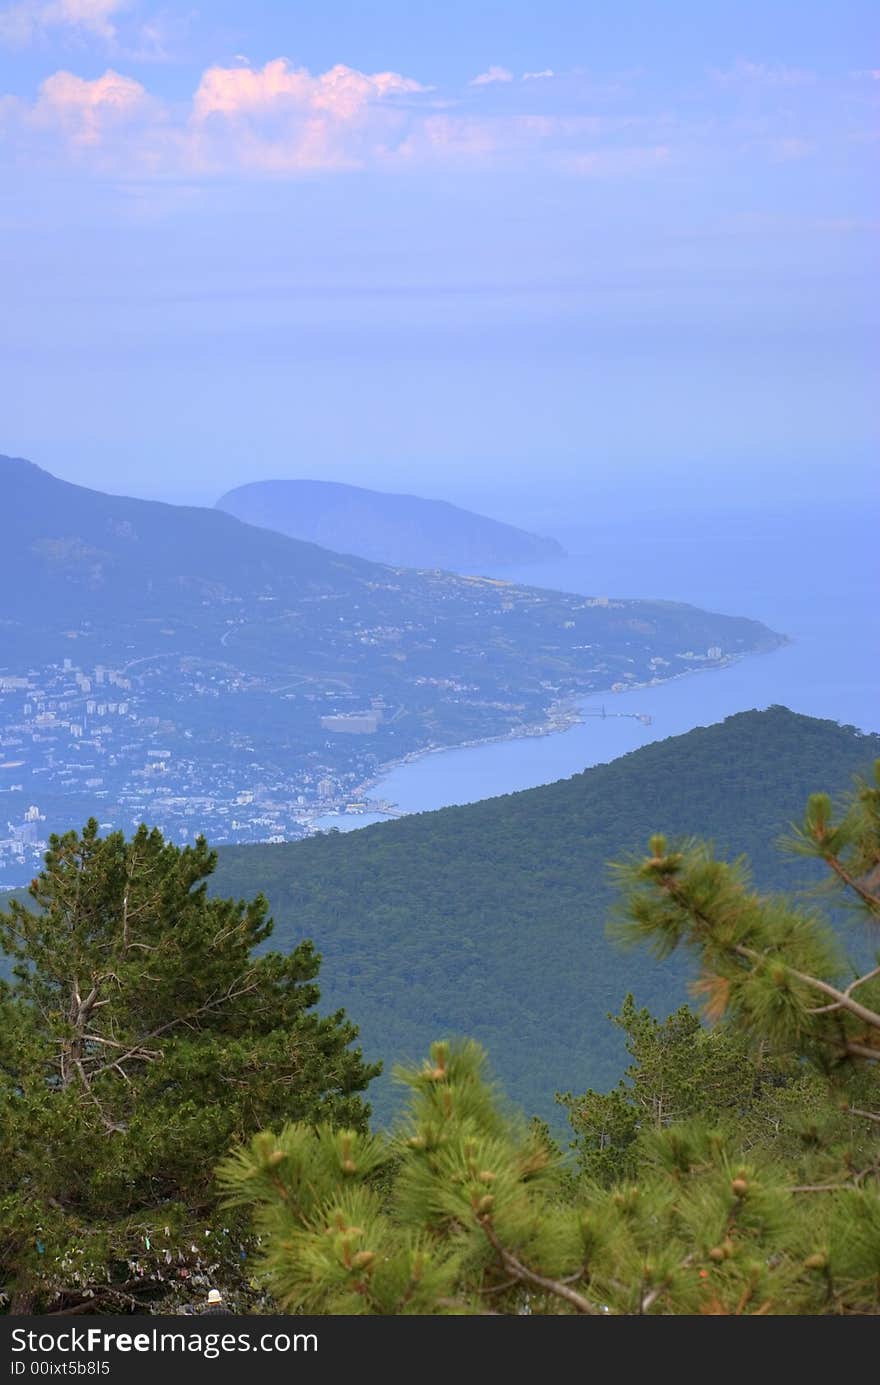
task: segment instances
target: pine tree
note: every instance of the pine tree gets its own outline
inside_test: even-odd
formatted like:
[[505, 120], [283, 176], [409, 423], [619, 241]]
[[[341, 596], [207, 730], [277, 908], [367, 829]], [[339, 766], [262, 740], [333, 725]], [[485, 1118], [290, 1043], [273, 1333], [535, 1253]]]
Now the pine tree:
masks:
[[241, 1225], [217, 1212], [211, 1169], [233, 1142], [245, 1139], [262, 1126], [287, 1120], [325, 1121], [363, 1130], [370, 1110], [360, 1095], [376, 1072], [351, 1046], [357, 1031], [342, 1014], [316, 1015], [318, 957], [307, 942], [286, 956], [260, 950], [272, 930], [263, 897], [247, 902], [208, 897], [207, 881], [216, 861], [203, 839], [182, 850], [143, 826], [129, 841], [120, 832], [101, 838], [93, 820], [82, 832], [52, 838], [43, 873], [31, 883], [29, 906], [15, 899], [0, 917], [0, 943], [14, 961], [14, 979], [0, 991], [0, 1280], [14, 1311], [49, 1311], [93, 1306], [99, 1311], [135, 1311], [146, 1303], [171, 1305], [211, 1274], [244, 1303], [248, 1297], [250, 1243]]
[[612, 1092], [589, 1091], [581, 1095], [557, 1094], [557, 1102], [565, 1108], [573, 1131], [578, 1167], [591, 1180], [609, 1185], [635, 1176], [639, 1133], [644, 1130], [659, 1131], [699, 1116], [718, 1124], [728, 1118], [738, 1121], [760, 1101], [767, 1088], [790, 1076], [791, 1063], [759, 1050], [751, 1054], [748, 1039], [728, 1026], [705, 1027], [694, 1010], [685, 1004], [661, 1021], [636, 1005], [631, 994], [626, 997], [618, 1015], [608, 1017], [626, 1036], [626, 1047], [632, 1059], [623, 1079]]
[[[635, 1070], [604, 1113], [625, 1155], [616, 1177], [606, 1162], [573, 1185], [560, 1154], [541, 1128], [506, 1115], [485, 1075], [485, 1057], [474, 1044], [435, 1044], [425, 1065], [400, 1073], [411, 1094], [404, 1129], [391, 1140], [295, 1124], [259, 1135], [223, 1163], [219, 1176], [231, 1210], [250, 1210], [261, 1237], [261, 1274], [276, 1301], [285, 1310], [327, 1313], [824, 1314], [880, 1313], [880, 1013], [880, 966], [848, 976], [833, 931], [817, 912], [753, 893], [744, 863], [725, 864], [698, 842], [673, 850], [655, 836], [648, 859], [622, 865], [621, 931], [664, 955], [683, 944], [698, 956], [708, 1019], [723, 1026], [718, 1037], [706, 1036], [686, 1010], [660, 1025], [628, 1003], [622, 1017], [635, 1049]], [[876, 786], [862, 785], [843, 817], [835, 822], [828, 800], [815, 796], [792, 840], [797, 850], [821, 858], [871, 921], [880, 915], [880, 764]], [[703, 1049], [697, 1082], [687, 1073], [687, 1056]], [[708, 1112], [700, 1107], [698, 1086], [714, 1080]], [[745, 1070], [740, 1081], [730, 1066], [735, 1054]]]
[[[807, 1053], [825, 1072], [836, 1070], [844, 1081], [860, 1068], [860, 1059], [873, 1064], [880, 1056], [880, 966], [861, 971], [847, 960], [829, 923], [816, 911], [794, 906], [786, 897], [760, 897], [751, 888], [746, 862], [718, 862], [707, 845], [693, 841], [671, 850], [663, 836], [652, 837], [648, 860], [623, 863], [616, 868], [624, 892], [616, 932], [627, 943], [648, 942], [660, 959], [682, 946], [695, 957], [702, 973], [694, 991], [702, 997], [708, 1019], [733, 1018], [743, 1032], [770, 1042], [777, 1048]], [[819, 859], [831, 870], [830, 885], [856, 908], [872, 933], [875, 950], [880, 917], [880, 761], [876, 762], [875, 784], [861, 783], [843, 816], [835, 822], [830, 798], [822, 793], [810, 797], [803, 822], [795, 827], [784, 845], [798, 854]]]

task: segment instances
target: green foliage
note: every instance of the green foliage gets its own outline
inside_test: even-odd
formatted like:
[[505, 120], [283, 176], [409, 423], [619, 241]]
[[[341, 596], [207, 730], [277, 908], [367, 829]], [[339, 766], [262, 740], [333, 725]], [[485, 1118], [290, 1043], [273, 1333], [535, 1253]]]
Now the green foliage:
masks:
[[[573, 1184], [540, 1121], [526, 1126], [502, 1113], [476, 1044], [434, 1044], [429, 1063], [400, 1074], [409, 1089], [409, 1111], [399, 1136], [385, 1144], [288, 1125], [279, 1137], [262, 1134], [224, 1163], [219, 1176], [234, 1208], [250, 1208], [261, 1233], [261, 1268], [270, 1292], [291, 1311], [349, 1312], [781, 1315], [880, 1313], [880, 1058], [879, 965], [843, 983], [834, 935], [819, 915], [751, 891], [745, 863], [726, 867], [699, 841], [670, 852], [663, 837], [652, 837], [649, 858], [621, 865], [623, 930], [663, 955], [685, 945], [698, 956], [713, 1033], [685, 1006], [660, 1023], [628, 997], [617, 1019], [634, 1062], [616, 1092], [564, 1098], [576, 1135], [581, 1177]], [[827, 805], [811, 800], [803, 833], [871, 919], [880, 900], [880, 838], [873, 794], [862, 786], [835, 828]], [[384, 1151], [395, 1167], [380, 1189], [371, 1185]]]
[[612, 1023], [625, 1033], [627, 1051], [633, 1060], [616, 1089], [605, 1093], [591, 1090], [582, 1095], [562, 1094], [556, 1100], [566, 1109], [574, 1137], [573, 1145], [580, 1170], [593, 1181], [606, 1185], [634, 1178], [638, 1161], [638, 1137], [641, 1131], [659, 1131], [699, 1116], [715, 1124], [727, 1116], [739, 1120], [767, 1085], [780, 1081], [780, 1061], [759, 1053], [750, 1061], [747, 1040], [728, 1026], [707, 1030], [689, 1006], [683, 1006], [661, 1021], [644, 1008], [638, 1009], [629, 995]]
[[[744, 1158], [735, 1140], [696, 1120], [642, 1133], [634, 1176], [609, 1189], [586, 1179], [573, 1191], [561, 1163], [539, 1131], [503, 1117], [484, 1077], [482, 1054], [476, 1046], [435, 1044], [428, 1063], [401, 1073], [411, 1095], [404, 1128], [393, 1141], [296, 1126], [258, 1136], [222, 1164], [219, 1174], [230, 1208], [250, 1208], [261, 1239], [260, 1271], [275, 1301], [286, 1311], [333, 1314], [761, 1314], [873, 1313], [880, 1311], [880, 1203], [876, 1174], [826, 1189], [798, 1188], [784, 1165], [763, 1154]], [[396, 1169], [391, 1185], [380, 1191], [375, 1178], [384, 1158]]]
[[[287, 1310], [332, 1313], [418, 1314], [478, 1312], [481, 1295], [492, 1294], [494, 1308], [501, 1312], [522, 1302], [522, 1287], [503, 1270], [487, 1229], [555, 1271], [578, 1261], [578, 1229], [569, 1225], [559, 1194], [564, 1185], [563, 1173], [540, 1130], [510, 1122], [499, 1112], [493, 1089], [485, 1080], [483, 1054], [475, 1044], [435, 1044], [426, 1065], [397, 1074], [410, 1090], [410, 1108], [405, 1126], [394, 1140], [288, 1126], [277, 1137], [263, 1133], [222, 1164], [219, 1177], [231, 1207], [251, 1206], [265, 1251], [261, 1264], [274, 1298]], [[376, 1186], [375, 1174], [384, 1159], [396, 1169], [390, 1193]]]
[[830, 1074], [790, 1053], [774, 1051], [764, 1038], [756, 1044], [747, 1032], [728, 1021], [707, 1029], [695, 1012], [685, 1005], [661, 1022], [627, 998], [614, 1023], [625, 1031], [632, 1061], [622, 1081], [610, 1092], [567, 1093], [556, 1097], [568, 1114], [577, 1168], [588, 1181], [608, 1188], [636, 1179], [648, 1135], [696, 1120], [708, 1122], [746, 1157], [760, 1151], [788, 1169], [794, 1183], [822, 1185], [846, 1170], [869, 1168], [877, 1150], [872, 1123], [861, 1114], [876, 1098], [875, 1078], [871, 1069], [847, 1071], [845, 1084], [838, 1070]]
[[836, 821], [831, 797], [825, 793], [811, 795], [803, 821], [795, 825], [785, 844], [792, 853], [822, 862], [832, 873], [826, 877], [829, 891], [836, 891], [838, 895], [850, 891], [847, 900], [873, 923], [880, 922], [880, 905], [877, 897], [880, 886], [880, 863], [877, 844], [880, 839], [880, 759], [874, 765], [873, 777], [860, 780], [844, 814]]
[[[697, 957], [701, 976], [693, 989], [704, 996], [707, 1018], [732, 1017], [744, 1033], [759, 1034], [779, 1049], [809, 1052], [826, 1067], [880, 1054], [880, 966], [861, 974], [848, 964], [826, 920], [814, 910], [794, 907], [785, 897], [763, 897], [752, 891], [746, 864], [718, 862], [707, 845], [688, 841], [671, 850], [663, 836], [651, 837], [649, 858], [621, 863], [616, 869], [624, 891], [616, 932], [624, 941], [648, 943], [663, 958], [682, 946]], [[823, 795], [813, 795], [795, 842], [801, 851], [816, 855], [829, 867], [837, 888], [849, 891], [854, 903], [870, 922], [880, 920], [880, 838], [874, 791], [861, 784], [839, 822], [833, 824], [830, 801]], [[880, 784], [880, 760], [875, 773]]]
[[364, 1128], [369, 1110], [360, 1095], [375, 1072], [351, 1046], [357, 1032], [342, 1014], [316, 1015], [318, 957], [308, 943], [285, 955], [263, 951], [272, 931], [265, 901], [209, 898], [205, 882], [216, 861], [203, 840], [183, 851], [143, 827], [128, 841], [120, 833], [101, 838], [94, 820], [82, 832], [52, 838], [45, 869], [30, 887], [30, 905], [14, 898], [0, 918], [0, 943], [14, 961], [13, 980], [0, 993], [0, 1279], [17, 1311], [76, 1306], [90, 1298], [104, 1311], [125, 1310], [143, 1302], [168, 1305], [210, 1275], [247, 1300], [249, 1243], [238, 1221], [217, 1214], [210, 1169], [229, 1147], [265, 1124], [298, 1118]]
[[[247, 896], [258, 888], [267, 892], [277, 924], [276, 939], [313, 938], [325, 961], [324, 996], [357, 1016], [365, 1051], [405, 1062], [425, 1051], [434, 1035], [471, 1035], [486, 1047], [510, 1097], [547, 1121], [559, 1120], [551, 1094], [558, 1088], [608, 1087], [618, 1080], [626, 1059], [619, 1031], [605, 1025], [605, 1016], [630, 991], [653, 1012], [662, 1015], [686, 1000], [689, 964], [678, 955], [662, 970], [609, 944], [604, 927], [615, 897], [606, 862], [638, 847], [663, 823], [674, 836], [703, 835], [727, 858], [747, 853], [762, 890], [784, 890], [796, 881], [792, 861], [781, 857], [775, 844], [817, 783], [841, 794], [880, 751], [880, 738], [776, 708], [736, 715], [719, 724], [648, 746], [561, 782], [506, 796], [297, 843], [222, 849], [215, 883], [220, 892]], [[377, 1115], [388, 1120], [396, 1105], [389, 1078], [370, 1089]], [[811, 889], [819, 869], [805, 862], [797, 882]]]

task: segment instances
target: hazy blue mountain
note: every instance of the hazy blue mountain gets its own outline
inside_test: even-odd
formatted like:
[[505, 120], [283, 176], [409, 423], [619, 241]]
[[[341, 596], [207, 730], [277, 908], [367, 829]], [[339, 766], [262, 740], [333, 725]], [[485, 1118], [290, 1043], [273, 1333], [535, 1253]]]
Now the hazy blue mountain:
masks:
[[392, 565], [474, 572], [486, 567], [544, 561], [565, 556], [559, 543], [442, 501], [378, 491], [340, 483], [312, 480], [268, 480], [239, 486], [218, 499], [216, 507], [244, 521], [341, 552]]
[[216, 648], [215, 627], [271, 590], [296, 601], [353, 587], [374, 575], [368, 564], [244, 525], [215, 510], [166, 504], [111, 495], [68, 483], [23, 459], [0, 457], [0, 501], [4, 518], [4, 542], [0, 550], [0, 577], [5, 591], [15, 590], [15, 600], [3, 603], [4, 652], [45, 648], [46, 637], [71, 630], [73, 643], [83, 640], [102, 654], [135, 647], [139, 655], [166, 650], [168, 637], [156, 627], [172, 623], [189, 646]]
[[0, 835], [0, 885], [28, 878], [46, 833], [97, 812], [102, 822], [128, 828], [144, 818], [182, 841], [201, 829], [215, 842], [303, 836], [305, 815], [358, 798], [379, 768], [417, 750], [517, 732], [546, 722], [554, 706], [579, 695], [705, 667], [778, 644], [780, 638], [758, 622], [673, 603], [574, 596], [447, 572], [390, 568], [249, 525], [221, 512], [107, 495], [58, 480], [27, 461], [0, 457], [0, 500], [5, 527], [0, 564], [0, 795], [11, 836]]
[[[366, 1053], [388, 1062], [422, 1056], [433, 1038], [466, 1033], [484, 1042], [507, 1091], [528, 1110], [553, 1118], [553, 1090], [613, 1086], [625, 1063], [620, 1037], [605, 1020], [628, 991], [661, 1014], [688, 998], [682, 958], [660, 963], [643, 951], [624, 952], [606, 938], [605, 926], [616, 895], [606, 864], [633, 851], [644, 852], [651, 833], [709, 838], [727, 859], [746, 852], [762, 889], [790, 890], [812, 877], [809, 863], [779, 854], [776, 839], [802, 814], [808, 794], [821, 788], [839, 794], [880, 755], [880, 737], [776, 708], [737, 714], [722, 723], [645, 746], [611, 763], [532, 790], [285, 845], [222, 849], [214, 889], [240, 897], [264, 890], [277, 920], [273, 947], [312, 937], [323, 956], [321, 982], [324, 1005], [343, 1006], [360, 1027]], [[390, 1079], [382, 1078], [373, 1103], [383, 1118], [393, 1109]], [[856, 948], [867, 943], [858, 926], [850, 940]]]

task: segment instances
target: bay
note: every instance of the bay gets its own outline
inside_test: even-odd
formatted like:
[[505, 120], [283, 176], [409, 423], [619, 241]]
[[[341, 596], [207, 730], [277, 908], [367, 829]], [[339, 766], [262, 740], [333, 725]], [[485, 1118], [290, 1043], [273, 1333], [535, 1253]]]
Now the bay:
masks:
[[[592, 595], [659, 597], [761, 620], [789, 637], [791, 643], [769, 654], [748, 657], [722, 669], [687, 675], [660, 685], [594, 696], [582, 702], [583, 722], [565, 731], [429, 753], [392, 768], [374, 786], [369, 796], [393, 803], [403, 813], [420, 812], [522, 790], [559, 779], [630, 752], [643, 744], [716, 722], [737, 712], [776, 704], [872, 732], [880, 729], [878, 614], [880, 608], [875, 515], [870, 510], [811, 497], [797, 497], [771, 511], [744, 502], [723, 508], [665, 512], [656, 504], [578, 516], [574, 503], [542, 530], [560, 539], [570, 556], [539, 566], [491, 569], [488, 574], [528, 584]], [[324, 816], [316, 826], [346, 830], [382, 820], [380, 814]], [[650, 726], [622, 713], [651, 716]], [[503, 517], [527, 525], [527, 515]]]

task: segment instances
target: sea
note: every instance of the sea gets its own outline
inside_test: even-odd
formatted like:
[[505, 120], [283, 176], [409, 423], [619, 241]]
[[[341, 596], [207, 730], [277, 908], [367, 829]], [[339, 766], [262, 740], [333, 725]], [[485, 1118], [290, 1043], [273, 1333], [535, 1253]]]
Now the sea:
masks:
[[[540, 530], [562, 542], [566, 557], [521, 567], [483, 567], [485, 573], [525, 584], [583, 594], [670, 599], [729, 614], [753, 617], [788, 637], [790, 643], [768, 654], [749, 656], [723, 668], [678, 677], [664, 684], [618, 694], [600, 693], [583, 701], [583, 722], [564, 731], [428, 753], [393, 767], [376, 782], [369, 796], [394, 804], [401, 813], [416, 813], [510, 793], [561, 779], [634, 750], [648, 742], [677, 735], [745, 710], [781, 704], [795, 711], [873, 732], [880, 732], [880, 574], [877, 508], [849, 501], [835, 503], [832, 495], [794, 495], [769, 507], [749, 500], [685, 509], [625, 506], [558, 515]], [[315, 826], [351, 830], [386, 819], [377, 813], [325, 815]], [[508, 512], [503, 518], [535, 530], [535, 520]], [[624, 713], [640, 713], [653, 720], [646, 725]]]

